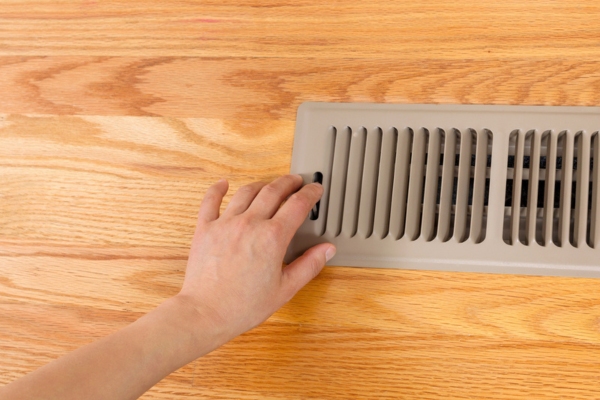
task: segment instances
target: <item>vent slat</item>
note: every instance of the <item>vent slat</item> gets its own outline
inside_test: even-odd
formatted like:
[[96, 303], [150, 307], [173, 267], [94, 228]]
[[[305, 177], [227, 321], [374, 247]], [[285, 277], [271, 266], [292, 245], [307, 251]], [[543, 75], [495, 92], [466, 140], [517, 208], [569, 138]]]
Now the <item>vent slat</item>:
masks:
[[446, 133], [442, 131], [444, 135], [444, 160], [442, 168], [442, 178], [440, 194], [439, 216], [438, 223], [438, 236], [442, 241], [446, 241], [450, 239], [452, 233], [451, 229], [453, 192], [454, 186], [455, 165], [456, 147], [456, 131], [453, 128]]
[[439, 129], [429, 131], [429, 140], [427, 154], [426, 177], [423, 199], [423, 206], [421, 234], [427, 241], [433, 240], [436, 234], [435, 217], [437, 205], [438, 173], [439, 174], [440, 147], [441, 141]]
[[381, 239], [387, 236], [389, 230], [391, 202], [394, 173], [394, 169], [397, 139], [397, 132], [394, 128], [384, 131], [381, 143], [381, 153], [378, 180], [373, 233], [377, 238]]
[[553, 227], [552, 240], [554, 244], [560, 247], [562, 244], [561, 240], [560, 227], [562, 201], [562, 180], [564, 175], [559, 165], [562, 167], [566, 149], [566, 136], [564, 131], [562, 131], [557, 134], [557, 150], [555, 192], [553, 215]]
[[511, 238], [513, 243], [519, 241], [520, 211], [521, 194], [523, 173], [524, 148], [525, 136], [518, 131], [517, 130], [514, 134], [516, 135], [516, 144], [514, 160], [514, 170], [512, 203], [511, 224]]
[[553, 242], [554, 208], [556, 173], [556, 164], [558, 153], [557, 149], [558, 143], [558, 136], [555, 132], [549, 131], [547, 134], [547, 157], [545, 189], [544, 207], [543, 214], [543, 239], [541, 243], [544, 246]]
[[[545, 235], [546, 201], [547, 191], [547, 187], [552, 185], [547, 184], [549, 175], [550, 153], [549, 142], [550, 144], [549, 134], [548, 130], [543, 132], [539, 132], [539, 142], [535, 142], [539, 144], [540, 153], [538, 166], [539, 174], [538, 182], [536, 187], [537, 191], [536, 208], [536, 217], [534, 223], [534, 236], [533, 240], [538, 244], [544, 246], [546, 242]], [[539, 200], [540, 196], [542, 199], [541, 205]], [[546, 163], [542, 167], [542, 163]]]
[[424, 180], [425, 160], [429, 133], [426, 129], [422, 128], [414, 134], [412, 154], [410, 164], [410, 178], [408, 190], [408, 198], [406, 216], [406, 235], [412, 240], [419, 238], [422, 210], [422, 205]]
[[508, 147], [507, 145], [508, 154], [506, 166], [507, 168], [507, 172], [504, 199], [505, 197], [504, 208], [503, 229], [502, 236], [504, 242], [510, 245], [514, 244], [513, 235], [513, 218], [515, 202], [514, 203], [515, 185], [514, 183], [515, 179], [515, 172], [514, 163], [517, 150], [517, 134], [514, 130], [508, 137]]
[[350, 139], [351, 131], [349, 127], [338, 130], [336, 135], [332, 174], [327, 215], [326, 233], [334, 236], [338, 236], [341, 230], [346, 182], [350, 144]]
[[571, 216], [571, 198], [573, 171], [573, 159], [574, 137], [566, 132], [566, 131], [562, 133], [563, 141], [563, 152], [561, 174], [561, 194], [559, 212], [559, 223], [558, 227], [559, 237], [559, 243], [561, 246], [567, 244], [569, 240]]
[[324, 172], [322, 185], [324, 189], [322, 197], [320, 201], [320, 210], [318, 218], [315, 221], [315, 230], [319, 236], [324, 234], [326, 227], [329, 198], [331, 191], [331, 181], [332, 175], [336, 136], [337, 134], [337, 129], [333, 126], [329, 128], [327, 133], [326, 148], [325, 152], [329, 155], [328, 164]]
[[392, 195], [389, 230], [391, 235], [397, 240], [403, 236], [405, 231], [406, 208], [409, 180], [409, 172], [411, 152], [413, 141], [414, 133], [410, 128], [406, 128], [398, 133], [397, 147], [396, 154]]
[[377, 128], [371, 131], [367, 134], [361, 190], [360, 193], [360, 208], [357, 235], [362, 238], [366, 238], [372, 235], [374, 218], [377, 184], [380, 166], [381, 144], [381, 129]]
[[454, 233], [455, 238], [460, 242], [464, 242], [467, 238], [468, 234], [468, 219], [469, 195], [471, 172], [472, 133], [470, 131], [460, 132], [460, 154], [458, 172], [458, 179], [457, 188]]
[[531, 130], [526, 133], [522, 132], [517, 133], [520, 135], [524, 135], [524, 143], [522, 148], [523, 158], [521, 188], [521, 194], [519, 204], [520, 208], [516, 209], [519, 215], [519, 234], [518, 241], [523, 244], [527, 245], [529, 244], [527, 236], [527, 232], [528, 194], [531, 183], [530, 178], [530, 165], [532, 145], [532, 138], [533, 134]]
[[363, 169], [365, 150], [366, 131], [363, 127], [353, 131], [351, 137], [347, 177], [345, 192], [342, 226], [341, 233], [347, 236], [352, 237], [356, 234], [357, 228]]
[[474, 243], [480, 243], [485, 235], [484, 226], [484, 208], [486, 180], [489, 132], [485, 130], [477, 133], [476, 150], [472, 206], [471, 231], [470, 235]]
[[537, 209], [538, 196], [540, 173], [540, 164], [541, 142], [541, 132], [535, 130], [530, 133], [532, 135], [531, 140], [529, 175], [529, 180], [527, 205], [526, 228], [526, 243], [530, 244], [536, 241]]
[[589, 245], [593, 248], [598, 248], [600, 241], [600, 222], [598, 219], [598, 214], [600, 211], [600, 203], [599, 205], [600, 198], [599, 194], [600, 174], [600, 137], [598, 132], [593, 134], [592, 143], [592, 155], [593, 159], [592, 174], [592, 190], [590, 232]]
[[587, 232], [589, 183], [590, 179], [590, 136], [584, 132], [580, 132], [576, 138], [577, 144], [577, 162], [576, 185], [576, 201], [574, 215], [573, 239], [572, 244], [576, 247], [581, 247], [585, 244]]

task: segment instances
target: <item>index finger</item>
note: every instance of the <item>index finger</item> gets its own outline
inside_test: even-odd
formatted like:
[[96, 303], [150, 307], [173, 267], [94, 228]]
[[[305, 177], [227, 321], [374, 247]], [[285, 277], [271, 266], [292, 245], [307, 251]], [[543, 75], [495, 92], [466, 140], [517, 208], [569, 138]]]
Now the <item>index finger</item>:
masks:
[[320, 199], [323, 193], [323, 187], [318, 183], [311, 183], [303, 187], [297, 192], [292, 195], [275, 214], [272, 219], [281, 221], [286, 231], [285, 233], [291, 238], [299, 228], [307, 217], [310, 211]]

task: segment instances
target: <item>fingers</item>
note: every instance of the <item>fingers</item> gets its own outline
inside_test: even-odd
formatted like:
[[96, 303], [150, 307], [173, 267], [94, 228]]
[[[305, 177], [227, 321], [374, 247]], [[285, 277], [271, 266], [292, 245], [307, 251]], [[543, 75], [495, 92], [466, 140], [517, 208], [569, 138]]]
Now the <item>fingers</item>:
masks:
[[297, 192], [293, 194], [277, 212], [273, 218], [275, 220], [279, 220], [282, 226], [285, 226], [287, 237], [291, 240], [292, 237], [306, 218], [311, 209], [312, 209], [321, 197], [323, 193], [323, 187], [317, 183], [312, 183], [305, 186]]
[[237, 215], [242, 213], [246, 211], [253, 201], [257, 195], [266, 184], [265, 182], [255, 182], [250, 184], [240, 187], [236, 193], [233, 196], [224, 213], [225, 214]]
[[285, 297], [284, 301], [289, 301], [298, 291], [319, 274], [326, 262], [330, 260], [335, 254], [336, 249], [332, 244], [324, 243], [315, 246], [306, 251], [305, 253], [283, 269], [282, 280], [282, 289]]
[[285, 199], [291, 194], [297, 191], [302, 185], [302, 177], [298, 175], [285, 175], [264, 186], [256, 196], [256, 197], [248, 209], [251, 214], [257, 216], [267, 219], [273, 217]]
[[209, 222], [215, 220], [219, 217], [219, 211], [223, 198], [227, 192], [229, 186], [226, 180], [222, 179], [209, 187], [202, 201], [199, 212], [199, 220], [206, 222]]

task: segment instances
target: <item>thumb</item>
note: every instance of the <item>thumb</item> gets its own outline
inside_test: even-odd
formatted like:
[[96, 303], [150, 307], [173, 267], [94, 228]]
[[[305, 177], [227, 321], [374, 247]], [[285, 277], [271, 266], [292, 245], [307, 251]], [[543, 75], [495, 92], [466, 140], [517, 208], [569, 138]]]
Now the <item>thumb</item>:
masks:
[[326, 262], [330, 260], [335, 254], [336, 250], [335, 246], [329, 243], [322, 243], [309, 249], [301, 256], [284, 268], [282, 278], [283, 288], [286, 298], [287, 302], [303, 287], [320, 273]]

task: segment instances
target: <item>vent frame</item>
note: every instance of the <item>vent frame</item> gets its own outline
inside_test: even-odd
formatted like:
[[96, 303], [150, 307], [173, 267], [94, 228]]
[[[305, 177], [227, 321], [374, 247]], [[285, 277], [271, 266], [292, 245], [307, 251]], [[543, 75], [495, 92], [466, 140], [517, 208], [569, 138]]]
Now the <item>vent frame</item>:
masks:
[[[319, 218], [305, 221], [290, 244], [284, 261], [289, 262], [313, 245], [329, 241], [337, 246], [338, 252], [329, 265], [502, 273], [596, 277], [600, 277], [600, 249], [587, 246], [558, 246], [552, 241], [540, 246], [534, 235], [530, 243], [525, 244], [518, 241], [508, 244], [504, 242], [505, 194], [508, 171], [506, 161], [509, 155], [509, 136], [516, 129], [526, 132], [583, 132], [589, 138], [600, 129], [600, 107], [439, 105], [406, 105], [351, 103], [308, 103], [301, 104], [298, 111], [292, 158], [291, 172], [302, 175], [306, 183], [311, 182], [315, 172], [322, 172], [325, 191], [322, 199]], [[399, 131], [425, 129], [432, 130], [468, 132], [490, 132], [492, 137], [491, 152], [492, 163], [489, 169], [489, 187], [485, 237], [482, 241], [470, 235], [466, 239], [454, 235], [447, 239], [437, 234], [432, 238], [420, 234], [410, 240], [404, 236], [397, 240], [391, 233], [384, 236], [389, 227], [376, 223], [371, 232], [365, 229], [365, 221], [371, 220], [360, 213], [350, 223], [345, 217], [352, 214], [347, 211], [327, 208], [332, 196], [339, 202], [342, 183], [332, 182], [333, 162], [335, 158], [335, 136], [340, 128], [364, 132], [366, 145], [374, 132], [379, 132], [381, 149], [387, 149], [390, 142], [385, 133], [393, 128]], [[378, 171], [374, 200], [362, 192], [348, 204], [352, 207], [360, 207], [364, 200], [376, 204], [372, 218], [375, 222], [387, 214], [387, 209], [379, 209], [380, 193], [390, 197], [396, 188], [377, 184], [394, 178]], [[329, 218], [341, 227], [337, 235], [328, 230]], [[596, 188], [592, 188], [593, 207], [596, 211]], [[389, 156], [389, 152], [380, 151], [380, 163]], [[395, 151], [406, 151], [405, 147], [397, 146]], [[363, 164], [360, 169], [361, 176], [365, 171]], [[337, 216], [332, 216], [332, 210], [337, 211]], [[531, 233], [531, 225], [525, 228]]]

